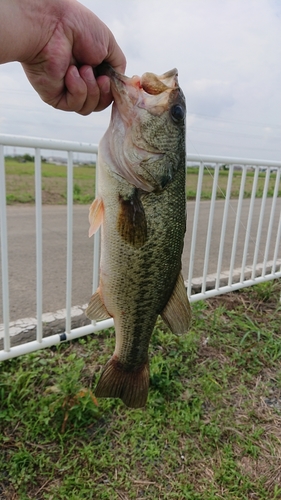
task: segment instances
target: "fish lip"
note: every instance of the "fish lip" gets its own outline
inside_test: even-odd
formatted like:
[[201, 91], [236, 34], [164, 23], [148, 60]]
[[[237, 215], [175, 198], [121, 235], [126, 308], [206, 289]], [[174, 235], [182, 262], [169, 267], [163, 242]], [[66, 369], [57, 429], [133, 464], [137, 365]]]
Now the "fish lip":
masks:
[[[105, 62], [102, 63], [102, 64], [96, 67], [94, 71], [96, 77], [102, 75], [108, 76], [113, 84], [112, 86], [113, 94], [115, 89], [119, 92], [126, 86], [134, 87], [138, 92], [142, 91], [150, 95], [160, 94], [165, 91], [175, 89], [179, 87], [177, 78], [178, 74], [178, 70], [174, 68], [161, 75], [157, 75], [147, 72], [140, 76], [136, 75], [129, 77], [114, 70], [112, 66]], [[151, 78], [158, 81], [159, 85], [158, 89], [154, 86], [150, 86], [148, 83]]]

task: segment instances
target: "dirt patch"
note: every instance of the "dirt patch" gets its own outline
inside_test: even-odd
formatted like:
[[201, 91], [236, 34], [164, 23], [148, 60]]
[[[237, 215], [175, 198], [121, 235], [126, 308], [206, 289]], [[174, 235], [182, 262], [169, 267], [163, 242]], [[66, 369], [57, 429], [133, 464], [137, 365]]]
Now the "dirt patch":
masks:
[[66, 202], [66, 198], [61, 193], [48, 191], [44, 190], [43, 192], [42, 190], [42, 203], [46, 205], [50, 205], [50, 204], [54, 205], [59, 204], [65, 204]]

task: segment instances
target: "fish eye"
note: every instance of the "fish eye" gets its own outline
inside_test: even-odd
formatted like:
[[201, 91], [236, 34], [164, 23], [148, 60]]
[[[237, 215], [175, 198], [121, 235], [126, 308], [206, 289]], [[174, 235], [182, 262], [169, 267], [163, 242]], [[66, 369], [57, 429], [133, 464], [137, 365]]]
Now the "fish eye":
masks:
[[174, 122], [175, 121], [177, 123], [183, 120], [183, 119], [185, 115], [185, 110], [181, 105], [177, 104], [176, 104], [172, 106], [170, 112], [171, 112], [171, 116]]

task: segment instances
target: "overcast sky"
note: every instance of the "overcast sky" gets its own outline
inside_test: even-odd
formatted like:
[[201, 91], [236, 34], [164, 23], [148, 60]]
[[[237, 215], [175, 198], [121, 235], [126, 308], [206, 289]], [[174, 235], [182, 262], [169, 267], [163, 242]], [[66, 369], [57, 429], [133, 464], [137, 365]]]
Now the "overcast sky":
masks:
[[[127, 75], [142, 74], [149, 70], [159, 75], [173, 68], [178, 67], [180, 85], [185, 93], [188, 109], [187, 132], [187, 153], [281, 160], [281, 0], [95, 0], [81, 0], [83, 4], [92, 10], [110, 27], [127, 58]], [[98, 143], [109, 123], [110, 111], [106, 110], [100, 113], [93, 113], [87, 117], [55, 110], [42, 102], [27, 80], [18, 62], [0, 66], [0, 133], [44, 137]]]

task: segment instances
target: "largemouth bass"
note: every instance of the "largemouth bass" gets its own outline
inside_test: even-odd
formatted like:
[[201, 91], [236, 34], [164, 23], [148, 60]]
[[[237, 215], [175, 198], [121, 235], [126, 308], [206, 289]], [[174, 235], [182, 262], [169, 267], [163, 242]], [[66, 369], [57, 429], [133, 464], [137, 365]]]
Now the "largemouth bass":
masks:
[[90, 237], [101, 225], [101, 255], [99, 288], [91, 298], [86, 313], [89, 318], [96, 320], [114, 317], [116, 342], [114, 354], [104, 367], [95, 391], [97, 397], [121, 398], [127, 406], [135, 408], [144, 406], [147, 400], [149, 384], [149, 368], [148, 349], [152, 332], [159, 313], [174, 334], [186, 333], [190, 320], [190, 308], [181, 272], [181, 261], [186, 223], [185, 166], [185, 98], [178, 84], [176, 68], [160, 76], [150, 73], [129, 78], [108, 68], [114, 100], [110, 125], [100, 143], [98, 156], [99, 182], [98, 195], [90, 207]]

